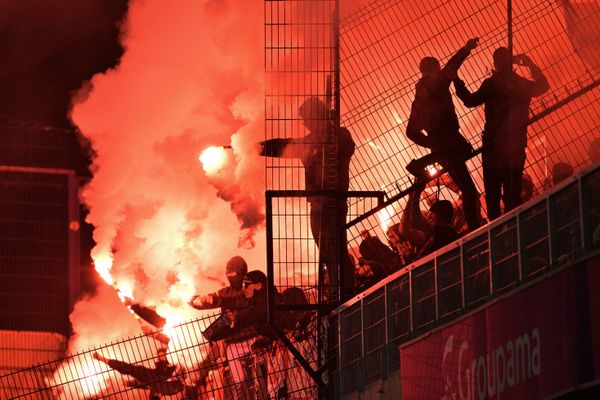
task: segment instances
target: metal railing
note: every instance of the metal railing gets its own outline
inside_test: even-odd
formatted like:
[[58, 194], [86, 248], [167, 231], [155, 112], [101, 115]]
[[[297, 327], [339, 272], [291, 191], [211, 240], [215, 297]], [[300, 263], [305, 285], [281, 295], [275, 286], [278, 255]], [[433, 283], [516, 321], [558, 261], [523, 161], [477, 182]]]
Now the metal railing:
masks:
[[[0, 399], [59, 399], [64, 400], [110, 398], [114, 399], [163, 398], [212, 399], [222, 400], [232, 398], [234, 390], [243, 393], [244, 398], [274, 398], [282, 393], [303, 398], [317, 398], [317, 389], [315, 383], [290, 353], [282, 342], [273, 336], [265, 337], [252, 333], [210, 342], [203, 337], [203, 332], [217, 321], [218, 314], [211, 314], [159, 332], [155, 331], [106, 344], [95, 348], [71, 354], [64, 358], [50, 361], [23, 369], [0, 375]], [[288, 340], [294, 343], [310, 365], [317, 366], [314, 350], [317, 337], [314, 316], [308, 318], [298, 313], [288, 313], [278, 321]], [[300, 319], [306, 322], [300, 329], [297, 323]]]
[[369, 382], [385, 377], [389, 372], [399, 368], [399, 345], [452, 320], [543, 275], [573, 263], [582, 257], [597, 253], [600, 248], [600, 164], [596, 164], [509, 213], [452, 244], [407, 266], [339, 307], [332, 318], [332, 324], [336, 324], [337, 342], [329, 345], [337, 351], [338, 361], [334, 379], [342, 394], [360, 390]]

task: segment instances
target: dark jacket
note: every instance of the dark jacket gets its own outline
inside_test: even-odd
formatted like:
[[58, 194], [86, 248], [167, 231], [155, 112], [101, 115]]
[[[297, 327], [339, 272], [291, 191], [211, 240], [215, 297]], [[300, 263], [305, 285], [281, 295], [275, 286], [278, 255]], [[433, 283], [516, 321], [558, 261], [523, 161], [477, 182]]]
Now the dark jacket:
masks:
[[460, 237], [455, 228], [451, 226], [433, 225], [433, 235], [428, 243], [423, 248], [420, 255], [423, 256], [430, 253], [435, 251], [455, 241]]
[[[450, 92], [449, 87], [459, 68], [470, 53], [469, 49], [461, 48], [447, 63], [439, 72], [431, 75], [423, 76], [417, 83], [415, 87], [415, 98], [412, 104], [411, 112], [406, 131], [407, 137], [418, 145], [429, 148], [436, 152], [440, 152], [446, 155], [454, 153], [463, 153], [472, 149], [466, 140], [459, 132], [459, 124]], [[427, 134], [423, 134], [423, 129]]]
[[[223, 298], [221, 304], [222, 309], [234, 311], [235, 315], [234, 329], [237, 331], [251, 329], [255, 330], [257, 334], [270, 337], [274, 336], [274, 333], [268, 325], [267, 307], [268, 307], [266, 290], [259, 292], [255, 292], [252, 298], [248, 299], [242, 295], [234, 297]], [[275, 303], [281, 303], [280, 295], [276, 292]]]
[[[222, 299], [232, 297], [242, 296], [242, 289], [234, 289], [230, 286], [228, 286], [218, 290], [218, 291], [210, 294], [213, 299], [213, 304], [193, 305], [192, 303], [192, 307], [202, 310], [209, 309], [213, 309], [217, 308], [222, 307], [221, 305]], [[192, 300], [198, 297], [204, 297], [202, 296], [193, 296]]]
[[[209, 295], [213, 297], [213, 303], [201, 305], [200, 306], [192, 305], [192, 307], [202, 310], [205, 309], [213, 309], [221, 307], [222, 311], [228, 309], [223, 304], [227, 305], [231, 303], [226, 299], [239, 298], [244, 298], [241, 289], [234, 289], [230, 286], [227, 286]], [[256, 336], [256, 330], [249, 328], [247, 329], [236, 329], [235, 334], [228, 337], [224, 340], [226, 344], [243, 341]], [[193, 298], [200, 296], [194, 296]]]
[[467, 107], [475, 107], [485, 103], [485, 126], [482, 140], [483, 140], [483, 152], [492, 152], [500, 157], [505, 157], [524, 152], [527, 140], [527, 128], [529, 117], [529, 109], [531, 98], [545, 93], [549, 87], [548, 82], [539, 67], [532, 65], [531, 70], [533, 81], [524, 78], [512, 71], [508, 74], [501, 75], [495, 72], [490, 78], [485, 79], [478, 90], [473, 93], [469, 92], [462, 80], [458, 79], [455, 82], [456, 91], [457, 95]]

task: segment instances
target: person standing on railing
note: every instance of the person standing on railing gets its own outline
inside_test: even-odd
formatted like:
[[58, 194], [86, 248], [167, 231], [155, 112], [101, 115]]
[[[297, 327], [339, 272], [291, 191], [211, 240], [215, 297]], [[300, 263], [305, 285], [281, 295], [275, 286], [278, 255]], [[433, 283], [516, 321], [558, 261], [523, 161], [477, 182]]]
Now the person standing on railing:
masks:
[[[276, 157], [299, 158], [305, 169], [305, 189], [312, 191], [334, 190], [342, 195], [349, 189], [349, 167], [351, 158], [355, 150], [355, 144], [349, 131], [342, 127], [336, 129], [331, 126], [328, 109], [325, 103], [316, 97], [308, 97], [299, 108], [299, 115], [309, 132], [306, 136], [300, 138], [280, 139], [273, 139], [261, 142], [259, 152], [261, 156]], [[354, 287], [354, 267], [346, 248], [345, 226], [347, 211], [347, 201], [345, 197], [338, 202], [336, 198], [325, 196], [310, 196], [306, 199], [310, 205], [310, 224], [313, 237], [320, 253], [320, 258], [326, 266], [330, 283], [335, 293], [338, 285], [338, 273], [342, 278], [342, 298], [352, 294]], [[338, 261], [338, 248], [345, 248]], [[336, 232], [341, 232], [338, 238]], [[338, 262], [341, 268], [338, 272]]]
[[[467, 107], [476, 107], [484, 103], [486, 120], [483, 135], [482, 159], [485, 194], [488, 216], [490, 221], [500, 216], [501, 212], [500, 201], [502, 197], [505, 213], [522, 204], [521, 195], [522, 179], [526, 155], [525, 151], [527, 142], [527, 127], [529, 119], [529, 108], [532, 97], [540, 96], [549, 89], [548, 81], [538, 66], [526, 55], [522, 54], [512, 57], [508, 48], [500, 47], [493, 52], [494, 70], [492, 76], [484, 80], [478, 90], [472, 93], [466, 87], [465, 83], [459, 78], [455, 79], [456, 94]], [[513, 63], [528, 67], [534, 80], [525, 79], [515, 72], [512, 67]]]
[[452, 80], [456, 78], [458, 69], [470, 53], [478, 44], [478, 38], [472, 38], [441, 68], [438, 59], [429, 56], [422, 59], [418, 67], [422, 75], [415, 87], [415, 98], [412, 105], [406, 132], [407, 137], [418, 145], [431, 149], [430, 159], [440, 164], [448, 173], [461, 191], [466, 220], [470, 230], [480, 227], [481, 219], [477, 205], [478, 195], [477, 190], [465, 163], [466, 158], [473, 150], [471, 144], [459, 133], [459, 124], [449, 88]]

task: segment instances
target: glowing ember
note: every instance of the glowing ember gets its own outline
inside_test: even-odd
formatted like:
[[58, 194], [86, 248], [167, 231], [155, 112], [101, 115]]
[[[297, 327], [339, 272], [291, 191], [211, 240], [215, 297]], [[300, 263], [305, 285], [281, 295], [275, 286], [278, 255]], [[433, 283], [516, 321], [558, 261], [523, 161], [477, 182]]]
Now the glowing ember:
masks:
[[220, 170], [226, 163], [228, 157], [226, 152], [223, 147], [211, 146], [204, 150], [199, 157], [200, 162], [202, 163], [203, 169], [207, 174], [213, 174]]
[[64, 363], [59, 367], [51, 378], [47, 378], [47, 385], [56, 387], [55, 398], [62, 399], [71, 398], [70, 393], [77, 393], [86, 398], [95, 396], [108, 387], [106, 379], [110, 376], [102, 372], [104, 365], [100, 365], [92, 359], [78, 359], [77, 364], [73, 361], [70, 363]]
[[162, 330], [163, 333], [169, 337], [169, 338], [174, 339], [174, 337], [181, 333], [182, 329], [175, 329], [175, 327], [179, 326], [182, 322], [180, 319], [175, 316], [171, 315], [166, 316], [167, 321], [165, 325]]
[[124, 283], [115, 283], [114, 286], [121, 301], [124, 302], [126, 297], [132, 299], [133, 297], [133, 291], [131, 287], [128, 284]]
[[82, 383], [80, 387], [86, 396], [94, 395], [106, 388], [106, 384], [104, 380], [105, 374], [100, 374], [97, 368], [92, 363], [92, 361], [87, 361], [81, 369], [82, 375], [83, 373]]
[[431, 165], [428, 165], [427, 168], [428, 172], [431, 177], [435, 176], [438, 172], [438, 171], [435, 166]]
[[387, 230], [390, 224], [391, 217], [387, 209], [383, 209], [378, 212], [378, 216], [380, 223], [381, 228], [383, 232], [387, 232]]

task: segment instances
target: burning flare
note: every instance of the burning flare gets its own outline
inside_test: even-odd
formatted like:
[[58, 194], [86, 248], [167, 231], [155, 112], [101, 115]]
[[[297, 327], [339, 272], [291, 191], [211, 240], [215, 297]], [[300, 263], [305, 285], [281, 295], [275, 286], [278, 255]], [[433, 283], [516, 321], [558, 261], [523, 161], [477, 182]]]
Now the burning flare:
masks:
[[210, 146], [203, 151], [199, 157], [199, 159], [202, 164], [203, 169], [207, 175], [212, 175], [216, 173], [224, 167], [225, 167], [228, 161], [228, 154], [223, 147]]

